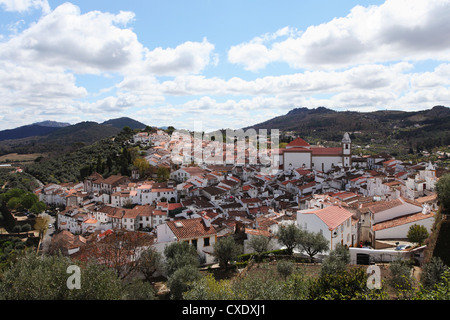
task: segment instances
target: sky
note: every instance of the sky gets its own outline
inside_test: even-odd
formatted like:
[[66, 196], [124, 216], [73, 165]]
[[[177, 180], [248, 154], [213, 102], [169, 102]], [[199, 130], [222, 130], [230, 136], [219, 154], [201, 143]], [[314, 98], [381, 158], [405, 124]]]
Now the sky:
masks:
[[295, 0], [99, 0], [66, 2], [57, 0], [0, 0], [0, 131], [45, 120], [75, 123], [86, 121], [102, 122], [112, 118], [129, 117], [151, 126], [172, 126], [176, 128], [214, 130], [225, 128], [238, 129], [285, 114], [294, 108], [323, 106], [337, 111], [414, 110], [429, 109], [436, 105], [449, 105], [450, 97], [450, 0], [317, 0], [313, 1]]

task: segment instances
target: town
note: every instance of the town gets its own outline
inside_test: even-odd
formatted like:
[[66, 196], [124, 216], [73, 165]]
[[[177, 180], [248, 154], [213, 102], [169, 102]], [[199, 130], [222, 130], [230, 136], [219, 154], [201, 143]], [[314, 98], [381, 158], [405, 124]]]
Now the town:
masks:
[[[328, 240], [330, 252], [339, 244], [351, 249], [351, 261], [355, 264], [369, 261], [388, 262], [401, 257], [422, 260], [424, 246], [417, 247], [407, 241], [407, 233], [412, 225], [424, 226], [430, 233], [438, 207], [435, 185], [438, 178], [436, 167], [432, 162], [415, 164], [404, 163], [387, 154], [364, 156], [352, 154], [352, 142], [348, 133], [343, 136], [340, 147], [328, 148], [309, 144], [299, 136], [277, 152], [278, 160], [276, 174], [262, 173], [268, 165], [242, 163], [234, 165], [225, 163], [192, 165], [175, 165], [172, 161], [173, 150], [179, 150], [180, 140], [160, 129], [156, 133], [137, 132], [128, 143], [151, 146], [145, 158], [151, 166], [167, 168], [171, 173], [167, 181], [141, 180], [137, 168], [128, 176], [114, 175], [105, 179], [96, 172], [78, 183], [48, 184], [34, 191], [40, 200], [50, 206], [61, 208], [56, 217], [55, 227], [57, 231], [51, 238], [68, 255], [76, 255], [85, 244], [117, 230], [146, 233], [152, 238], [150, 245], [163, 254], [165, 246], [175, 242], [186, 242], [194, 246], [205, 265], [213, 265], [215, 261], [212, 251], [215, 243], [223, 236], [240, 233], [245, 254], [253, 251], [246, 243], [256, 236], [274, 237], [281, 227], [292, 224], [313, 232], [320, 232]], [[206, 149], [210, 144], [219, 145], [214, 141], [201, 141], [200, 146]], [[191, 163], [193, 153], [189, 153], [187, 163]], [[281, 249], [283, 245], [277, 242], [274, 249]], [[224, 142], [220, 148], [227, 149]]]

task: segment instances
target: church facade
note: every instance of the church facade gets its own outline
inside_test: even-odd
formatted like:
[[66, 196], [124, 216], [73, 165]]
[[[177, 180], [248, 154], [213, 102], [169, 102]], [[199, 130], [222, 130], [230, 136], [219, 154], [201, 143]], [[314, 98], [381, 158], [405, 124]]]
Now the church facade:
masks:
[[340, 147], [328, 148], [317, 146], [312, 146], [301, 138], [297, 138], [288, 144], [285, 148], [280, 150], [280, 166], [283, 170], [298, 169], [296, 168], [313, 169], [319, 171], [326, 172], [330, 170], [334, 167], [352, 167], [352, 143], [349, 134], [345, 133]]

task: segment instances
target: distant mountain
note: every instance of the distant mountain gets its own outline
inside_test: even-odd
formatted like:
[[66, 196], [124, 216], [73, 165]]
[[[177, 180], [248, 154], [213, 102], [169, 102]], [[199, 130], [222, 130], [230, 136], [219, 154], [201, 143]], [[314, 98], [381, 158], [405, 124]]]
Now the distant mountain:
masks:
[[68, 123], [60, 122], [48, 120], [47, 121], [37, 122], [38, 123], [33, 123], [33, 125], [37, 125], [45, 127], [54, 127], [59, 128], [69, 126], [72, 124]]
[[37, 125], [33, 125], [12, 129], [14, 134], [7, 132], [3, 135], [3, 139], [0, 139], [0, 155], [11, 153], [47, 153], [51, 152], [56, 153], [61, 153], [72, 149], [77, 146], [88, 145], [105, 138], [117, 135], [122, 130], [110, 125], [104, 125], [93, 122], [88, 121], [62, 127], [45, 127]]
[[305, 138], [309, 137], [324, 141], [340, 141], [345, 132], [355, 133], [360, 141], [367, 142], [375, 140], [386, 141], [390, 139], [397, 140], [412, 147], [418, 146], [431, 147], [450, 144], [450, 108], [443, 106], [436, 106], [430, 109], [421, 111], [396, 111], [386, 110], [370, 112], [342, 111], [336, 111], [322, 107], [313, 109], [305, 108], [296, 108], [281, 116], [244, 128], [246, 130], [251, 128], [256, 130], [263, 129], [279, 129], [281, 133], [291, 132], [295, 135]]
[[49, 134], [55, 131], [59, 128], [71, 125], [69, 123], [65, 123], [53, 121], [43, 121], [23, 126], [17, 128], [0, 131], [0, 141], [16, 139], [19, 139], [36, 136], [44, 136]]
[[28, 125], [19, 127], [14, 129], [11, 129], [0, 131], [0, 141], [15, 139], [20, 139], [35, 136], [44, 136], [58, 129], [57, 127], [53, 127], [43, 126], [37, 124]]
[[89, 144], [108, 137], [118, 134], [121, 130], [117, 128], [111, 126], [99, 124], [95, 122], [88, 121], [82, 122], [72, 125], [60, 128], [54, 131], [43, 139], [47, 144], [52, 142], [59, 141], [63, 142], [67, 144], [76, 143], [83, 142], [81, 143]]
[[122, 130], [123, 128], [127, 126], [134, 130], [135, 129], [145, 129], [147, 125], [133, 119], [126, 117], [120, 117], [122, 118], [111, 119], [100, 124], [107, 126], [111, 126], [118, 129]]

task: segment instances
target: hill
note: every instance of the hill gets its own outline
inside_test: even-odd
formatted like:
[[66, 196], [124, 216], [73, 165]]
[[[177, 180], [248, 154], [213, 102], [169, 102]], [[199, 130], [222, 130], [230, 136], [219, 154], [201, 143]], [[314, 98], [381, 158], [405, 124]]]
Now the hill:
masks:
[[120, 132], [120, 129], [110, 126], [100, 124], [93, 122], [86, 121], [58, 129], [50, 134], [44, 139], [47, 143], [59, 141], [64, 142], [68, 144], [77, 143], [83, 143], [90, 144], [97, 141], [107, 137], [115, 135]]
[[244, 128], [246, 130], [251, 128], [256, 130], [263, 129], [279, 129], [282, 134], [290, 134], [308, 139], [312, 142], [319, 141], [330, 141], [339, 142], [345, 132], [352, 133], [352, 139], [362, 144], [372, 143], [376, 142], [385, 144], [394, 141], [401, 144], [403, 148], [416, 148], [429, 149], [433, 147], [450, 144], [450, 108], [442, 106], [436, 106], [431, 109], [420, 111], [393, 111], [387, 110], [371, 112], [336, 111], [321, 107], [315, 109], [301, 108], [296, 108], [281, 116]]
[[43, 126], [37, 124], [28, 125], [19, 127], [14, 129], [11, 129], [0, 131], [0, 141], [25, 138], [33, 136], [44, 136], [53, 132], [59, 128], [55, 127], [51, 127]]
[[44, 121], [22, 126], [17, 128], [5, 130], [0, 131], [0, 141], [17, 139], [21, 139], [34, 136], [43, 136], [47, 135], [60, 128], [71, 125], [69, 123], [65, 123], [53, 121]]
[[[113, 136], [122, 131], [114, 126], [102, 125], [95, 122], [81, 122], [76, 124], [62, 127], [37, 127], [42, 128], [47, 128], [46, 132], [40, 130], [41, 134], [19, 138], [11, 139], [0, 141], [0, 155], [12, 153], [26, 154], [31, 153], [60, 153], [68, 151], [81, 146], [88, 145], [105, 138]], [[28, 133], [33, 132], [28, 129]]]
[[122, 130], [123, 128], [127, 126], [134, 130], [135, 129], [145, 129], [147, 125], [133, 119], [126, 117], [120, 117], [122, 118], [111, 119], [100, 124], [107, 126], [111, 126], [118, 129]]
[[68, 126], [72, 125], [69, 123], [59, 122], [55, 121], [48, 120], [40, 122], [34, 123], [32, 124], [37, 125], [38, 125], [46, 127], [54, 127], [59, 128]]

